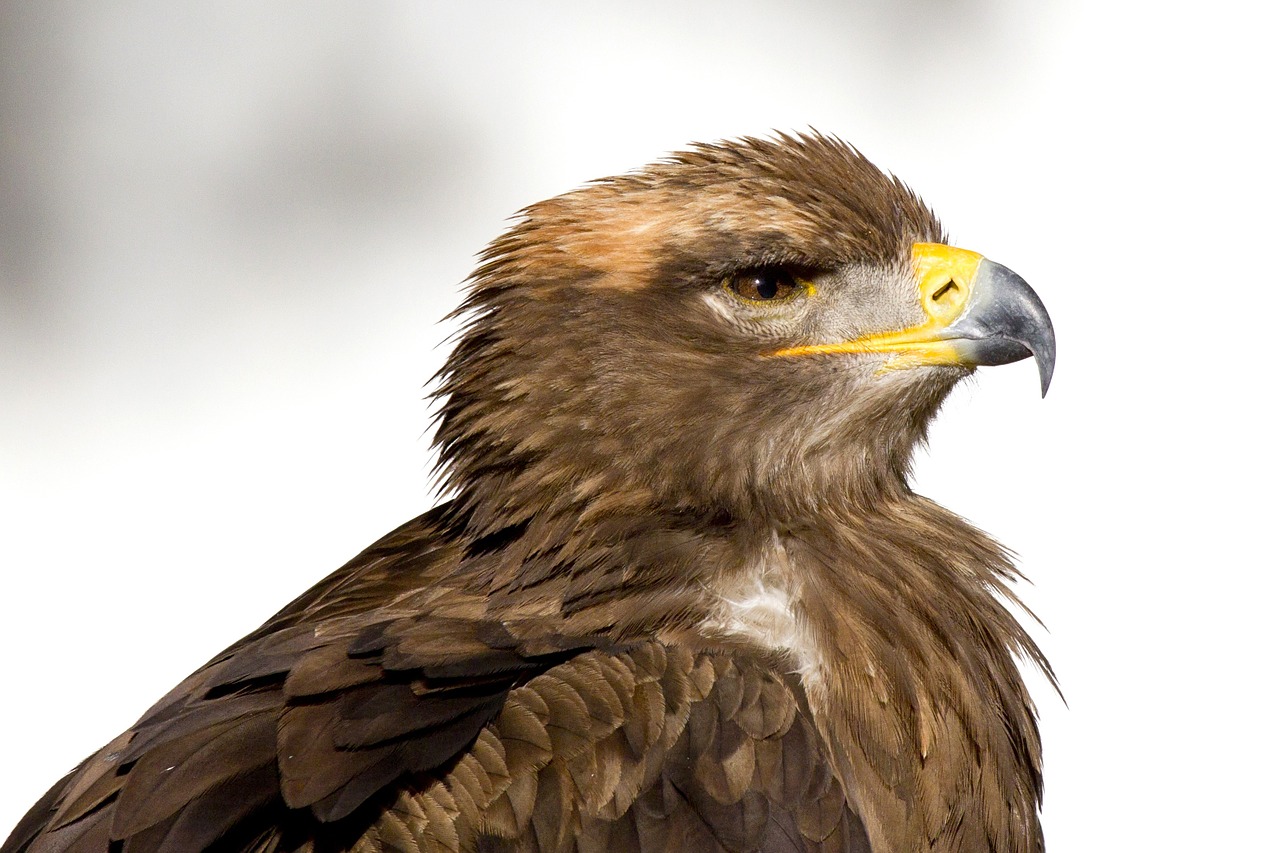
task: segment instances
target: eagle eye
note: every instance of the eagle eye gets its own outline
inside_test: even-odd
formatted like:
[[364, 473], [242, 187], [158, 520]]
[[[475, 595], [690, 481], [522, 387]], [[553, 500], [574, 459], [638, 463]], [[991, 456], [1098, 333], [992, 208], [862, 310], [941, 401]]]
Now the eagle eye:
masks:
[[725, 278], [724, 287], [739, 299], [752, 303], [779, 303], [787, 300], [804, 289], [805, 285], [795, 274], [783, 267], [766, 267], [740, 271]]

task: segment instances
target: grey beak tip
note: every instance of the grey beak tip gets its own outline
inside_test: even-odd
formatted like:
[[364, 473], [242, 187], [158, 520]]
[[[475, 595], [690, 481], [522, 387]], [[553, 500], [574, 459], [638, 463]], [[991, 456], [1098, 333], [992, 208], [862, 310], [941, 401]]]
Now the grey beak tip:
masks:
[[1054, 371], [1056, 359], [1056, 338], [1051, 319], [1042, 301], [1032, 288], [1017, 274], [1000, 264], [984, 259], [981, 263], [974, 287], [975, 310], [981, 319], [978, 325], [987, 335], [999, 336], [1020, 345], [1021, 353], [1020, 358], [1031, 356], [1035, 359], [1039, 373], [1042, 397], [1046, 396]]
[[1050, 330], [1050, 339], [1047, 347], [1033, 353], [1038, 369], [1042, 394], [1042, 399], [1046, 396], [1054, 373], [1056, 358], [1056, 346]]

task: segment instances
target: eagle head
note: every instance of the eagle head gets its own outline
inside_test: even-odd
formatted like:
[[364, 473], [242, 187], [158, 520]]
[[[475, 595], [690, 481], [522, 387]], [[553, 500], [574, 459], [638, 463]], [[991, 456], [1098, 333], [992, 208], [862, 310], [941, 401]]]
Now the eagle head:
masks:
[[487, 248], [463, 309], [471, 321], [441, 376], [442, 418], [437, 437], [448, 485], [495, 518], [547, 508], [593, 512], [652, 506], [781, 520], [866, 503], [903, 490], [912, 450], [950, 389], [977, 366], [1036, 357], [1046, 389], [1054, 363], [1053, 329], [1040, 299], [1015, 273], [977, 254], [948, 246], [937, 218], [912, 191], [839, 139], [802, 135], [697, 146], [638, 172], [601, 181], [524, 209], [516, 225]]

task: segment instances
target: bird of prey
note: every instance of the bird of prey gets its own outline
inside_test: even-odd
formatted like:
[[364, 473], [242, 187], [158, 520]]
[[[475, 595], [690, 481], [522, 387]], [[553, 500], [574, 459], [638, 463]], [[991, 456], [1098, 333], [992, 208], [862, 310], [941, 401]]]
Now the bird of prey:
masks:
[[122, 734], [57, 782], [11, 833], [1, 853], [115, 853], [411, 851], [825, 851], [1023, 853], [1040, 850], [1041, 753], [1033, 706], [1016, 664], [1023, 657], [1053, 676], [1033, 641], [1003, 604], [1017, 573], [1000, 545], [908, 486], [911, 454], [949, 391], [976, 368], [1034, 356], [1047, 389], [1056, 349], [1044, 305], [1020, 276], [976, 253], [948, 246], [938, 220], [914, 193], [842, 141], [815, 133], [697, 145], [650, 166], [528, 207], [484, 252], [459, 312], [469, 320], [438, 379], [442, 503], [378, 541], [183, 681]]

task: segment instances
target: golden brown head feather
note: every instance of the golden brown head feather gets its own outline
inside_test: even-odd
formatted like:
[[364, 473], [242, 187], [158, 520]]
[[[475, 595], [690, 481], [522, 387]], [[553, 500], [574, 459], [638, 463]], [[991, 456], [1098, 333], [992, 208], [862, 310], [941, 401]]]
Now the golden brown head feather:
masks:
[[[877, 394], [867, 394], [862, 370], [836, 372], [830, 362], [761, 364], [762, 347], [825, 331], [810, 317], [809, 328], [793, 329], [725, 315], [715, 304], [725, 278], [739, 271], [782, 265], [814, 275], [853, 276], [870, 269], [906, 274], [912, 243], [942, 240], [941, 226], [917, 196], [845, 144], [827, 137], [784, 137], [698, 147], [632, 175], [608, 179], [525, 209], [517, 225], [487, 248], [463, 309], [473, 319], [441, 377], [442, 416], [437, 438], [448, 486], [481, 509], [478, 519], [488, 524], [488, 494], [525, 512], [547, 503], [604, 501], [731, 512], [735, 517], [827, 510], [828, 501], [870, 500], [885, 490], [901, 490], [912, 447], [961, 370], [933, 371], [924, 381], [879, 383]], [[844, 290], [867, 290], [861, 317], [833, 304], [826, 318], [850, 332], [896, 320], [894, 305], [877, 305], [876, 281], [842, 282]]]

